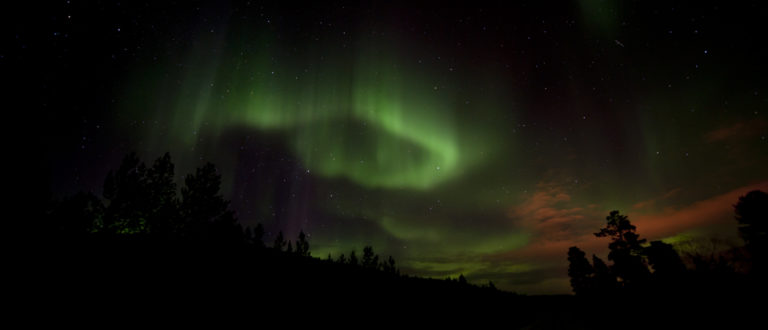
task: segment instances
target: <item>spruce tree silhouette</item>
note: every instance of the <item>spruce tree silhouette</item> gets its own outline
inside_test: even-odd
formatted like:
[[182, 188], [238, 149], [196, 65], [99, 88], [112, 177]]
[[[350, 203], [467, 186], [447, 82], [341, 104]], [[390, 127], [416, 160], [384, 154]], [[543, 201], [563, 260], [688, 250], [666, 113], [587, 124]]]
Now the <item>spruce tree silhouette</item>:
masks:
[[592, 259], [592, 266], [594, 271], [592, 285], [593, 295], [602, 297], [614, 294], [618, 285], [616, 277], [611, 272], [609, 268], [603, 260], [593, 254]]
[[750, 255], [752, 263], [752, 272], [756, 274], [765, 274], [768, 269], [768, 193], [758, 190], [754, 190], [740, 197], [736, 205], [734, 205], [735, 213], [735, 217], [739, 225], [739, 235], [744, 240], [746, 249]]
[[305, 233], [301, 230], [296, 243], [296, 253], [301, 256], [309, 257], [310, 256], [309, 245], [308, 241], [307, 241]]
[[255, 228], [254, 228], [252, 232], [252, 236], [251, 240], [252, 244], [258, 248], [264, 248], [265, 246], [263, 239], [265, 233], [263, 225], [259, 222]]
[[283, 234], [280, 230], [273, 244], [273, 248], [278, 251], [283, 251], [286, 245], [286, 242]]
[[593, 294], [594, 288], [593, 278], [594, 274], [594, 270], [592, 266], [586, 258], [584, 252], [575, 246], [568, 249], [568, 257], [569, 264], [568, 273], [573, 292], [577, 295], [589, 295]]
[[362, 266], [365, 268], [370, 268], [375, 269], [379, 266], [378, 265], [379, 256], [374, 254], [372, 246], [365, 246], [363, 252], [364, 254], [362, 260]]
[[253, 231], [251, 227], [249, 226], [244, 229], [244, 238], [247, 243], [253, 244]]
[[358, 258], [357, 258], [354, 250], [353, 249], [350, 253], [349, 259], [348, 260], [348, 264], [356, 266], [358, 265]]
[[397, 271], [394, 258], [390, 255], [386, 261], [387, 262], [382, 262], [382, 269], [387, 273], [396, 273]]

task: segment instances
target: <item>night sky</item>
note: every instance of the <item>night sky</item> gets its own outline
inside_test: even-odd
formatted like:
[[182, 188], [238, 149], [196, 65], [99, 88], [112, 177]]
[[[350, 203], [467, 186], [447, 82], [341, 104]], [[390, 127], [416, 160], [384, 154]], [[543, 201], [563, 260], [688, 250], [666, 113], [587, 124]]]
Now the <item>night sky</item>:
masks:
[[34, 177], [29, 181], [58, 198], [83, 190], [101, 194], [103, 178], [132, 150], [148, 163], [169, 151], [176, 166], [177, 183], [205, 162], [215, 163], [223, 179], [223, 192], [243, 225], [265, 224], [269, 244], [280, 230], [293, 240], [302, 229], [309, 234], [312, 255], [325, 258], [372, 245], [378, 254], [394, 256], [403, 273], [438, 278], [465, 276], [473, 284], [492, 280], [499, 288], [530, 294], [571, 292], [567, 274], [567, 249], [574, 245], [604, 258], [608, 241], [593, 236], [614, 208], [628, 215], [642, 237], [681, 244], [712, 237], [738, 244], [732, 205], [751, 189], [768, 190], [768, 48], [765, 44], [766, 5], [761, 1], [511, 1], [489, 6], [425, 6], [381, 4], [220, 2], [104, 2], [71, 0], [9, 10], [12, 27], [4, 29], [0, 62], [14, 82], [6, 112], [23, 113], [25, 130], [22, 137]]

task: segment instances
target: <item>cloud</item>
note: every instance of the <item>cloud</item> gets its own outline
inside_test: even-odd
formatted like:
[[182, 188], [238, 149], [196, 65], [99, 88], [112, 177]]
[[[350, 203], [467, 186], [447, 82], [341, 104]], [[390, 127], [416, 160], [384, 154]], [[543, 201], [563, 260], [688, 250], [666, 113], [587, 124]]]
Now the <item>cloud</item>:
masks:
[[518, 226], [533, 233], [534, 237], [533, 244], [537, 241], [567, 241], [584, 230], [584, 220], [593, 213], [593, 207], [584, 208], [571, 205], [571, 197], [564, 185], [559, 185], [551, 183], [539, 183], [535, 192], [528, 198], [520, 204], [509, 209], [508, 216], [515, 221]]
[[[605, 239], [597, 238], [592, 234], [604, 225], [603, 221], [609, 210], [570, 208], [557, 208], [550, 206], [545, 211], [532, 213], [531, 217], [521, 222], [536, 230], [556, 229], [555, 233], [542, 233], [522, 249], [507, 252], [494, 256], [498, 258], [514, 257], [520, 259], [537, 259], [558, 258], [565, 254], [570, 246], [578, 246], [590, 254], [604, 252], [607, 245]], [[631, 222], [635, 225], [640, 236], [651, 240], [663, 238], [693, 229], [714, 225], [732, 223], [736, 226], [733, 216], [733, 206], [740, 197], [753, 190], [761, 190], [768, 191], [768, 181], [737, 188], [723, 194], [715, 196], [686, 205], [654, 212], [635, 211], [627, 213]], [[662, 200], [677, 194], [676, 189], [661, 196], [655, 200]], [[556, 227], [558, 223], [570, 224], [570, 227]]]
[[569, 247], [577, 245], [589, 251], [596, 251], [608, 245], [592, 235], [599, 227], [606, 213], [596, 204], [590, 204], [585, 207], [576, 205], [567, 184], [559, 184], [548, 182], [538, 184], [535, 192], [519, 204], [508, 209], [507, 216], [521, 229], [532, 233], [532, 239], [524, 247], [483, 256], [483, 261], [495, 265], [533, 264], [537, 267], [506, 274], [506, 278], [491, 275], [492, 271], [482, 275], [492, 280], [500, 286], [527, 293], [539, 294], [565, 293], [570, 291], [567, 275], [567, 252]]
[[669, 191], [661, 196], [644, 201], [638, 202], [633, 205], [633, 209], [644, 209], [649, 208], [656, 205], [657, 202], [669, 200], [669, 199], [678, 195], [682, 190], [682, 188], [676, 188]]
[[737, 122], [737, 123], [715, 129], [706, 133], [704, 137], [705, 141], [712, 143], [715, 142], [736, 139], [740, 139], [750, 137], [756, 135], [765, 130], [768, 125], [767, 121], [759, 120], [754, 120], [747, 122]]
[[677, 234], [687, 230], [718, 224], [732, 223], [736, 227], [733, 212], [733, 205], [737, 202], [739, 197], [753, 190], [759, 190], [768, 191], [768, 181], [737, 188], [726, 193], [676, 208], [668, 208], [660, 212], [646, 213], [629, 213], [630, 219], [637, 228], [639, 234], [650, 239], [657, 239]]
[[520, 205], [514, 207], [511, 211], [514, 215], [525, 216], [535, 212], [543, 208], [555, 205], [561, 202], [570, 201], [571, 196], [564, 192], [564, 187], [548, 183], [539, 183], [537, 186], [537, 191], [530, 197]]
[[[484, 255], [483, 261], [493, 264], [526, 264], [531, 263], [542, 266], [532, 270], [509, 275], [509, 279], [499, 283], [505, 283], [515, 290], [528, 293], [542, 293], [567, 292], [569, 288], [562, 283], [567, 283], [567, 250], [572, 246], [577, 246], [586, 252], [588, 256], [594, 254], [604, 258], [607, 253], [608, 241], [604, 238], [598, 238], [593, 235], [604, 223], [605, 217], [610, 210], [603, 210], [597, 205], [581, 208], [570, 205], [570, 196], [561, 185], [540, 185], [538, 190], [529, 198], [509, 211], [509, 216], [514, 219], [523, 227], [536, 233], [530, 243], [519, 249]], [[738, 197], [756, 189], [768, 191], [768, 181], [737, 188], [725, 193], [685, 205], [666, 208], [660, 211], [654, 211], [649, 207], [637, 207], [629, 212], [621, 212], [628, 215], [641, 237], [651, 240], [655, 240], [699, 228], [715, 225], [732, 223], [735, 229], [736, 224], [733, 218], [733, 205], [738, 201]], [[635, 204], [648, 205], [668, 200], [682, 192], [679, 188], [668, 191], [653, 199]]]
[[[463, 237], [453, 237], [448, 241], [462, 242], [461, 249], [444, 258], [412, 255], [400, 266], [407, 272], [436, 278], [455, 277], [462, 273], [471, 281], [482, 284], [490, 280], [503, 289], [532, 294], [565, 293], [569, 292], [567, 252], [570, 247], [577, 246], [589, 255], [595, 254], [605, 260], [608, 250], [608, 239], [595, 237], [594, 233], [605, 225], [605, 218], [611, 210], [602, 208], [599, 204], [582, 203], [574, 200], [575, 191], [571, 185], [546, 182], [537, 185], [535, 190], [519, 203], [506, 210], [507, 225], [497, 224], [506, 229], [494, 234], [485, 232], [481, 240], [473, 241], [469, 249]], [[768, 191], [768, 181], [740, 187], [724, 193], [687, 204], [679, 205], [670, 204], [687, 192], [680, 188], [660, 192], [658, 196], [635, 203], [631, 210], [619, 210], [628, 216], [643, 239], [656, 240], [716, 225], [720, 228], [731, 223], [736, 233], [732, 205], [736, 203], [739, 197], [752, 190], [759, 189]], [[511, 226], [516, 234], [526, 233], [530, 239], [509, 236], [505, 226]], [[422, 235], [430, 236], [428, 231], [416, 230]], [[471, 233], [471, 237], [477, 237], [476, 233]], [[481, 222], [491, 221], [491, 217]]]

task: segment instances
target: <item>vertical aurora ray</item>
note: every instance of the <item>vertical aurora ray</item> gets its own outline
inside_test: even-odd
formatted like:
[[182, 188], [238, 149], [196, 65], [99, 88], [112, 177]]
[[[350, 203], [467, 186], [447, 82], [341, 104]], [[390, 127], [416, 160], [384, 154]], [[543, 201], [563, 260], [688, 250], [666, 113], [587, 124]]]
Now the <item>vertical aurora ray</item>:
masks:
[[[444, 199], [449, 214], [474, 203], [459, 196], [472, 169], [485, 165], [491, 157], [512, 157], [514, 141], [499, 142], [504, 130], [492, 114], [504, 112], [507, 119], [509, 91], [492, 92], [473, 87], [462, 87], [455, 79], [439, 80], [440, 70], [432, 66], [419, 65], [414, 55], [393, 46], [394, 42], [364, 41], [346, 53], [317, 46], [295, 56], [280, 56], [290, 52], [272, 37], [262, 34], [258, 39], [260, 47], [241, 49], [224, 39], [204, 38], [191, 49], [177, 80], [166, 84], [176, 87], [155, 98], [162, 99], [175, 94], [176, 101], [169, 112], [158, 113], [158, 121], [169, 121], [170, 133], [160, 136], [153, 129], [147, 132], [148, 139], [155, 141], [154, 149], [195, 150], [196, 155], [217, 153], [216, 162], [221, 168], [235, 168], [233, 160], [215, 148], [231, 132], [263, 132], [279, 136], [309, 174], [331, 180], [325, 183], [338, 189], [337, 178], [351, 185], [340, 190], [358, 192], [334, 194], [333, 203], [341, 203], [342, 214], [330, 205], [321, 205], [322, 211], [344, 218], [343, 213], [356, 215], [345, 219], [346, 227], [371, 226], [381, 231], [381, 237], [358, 235], [345, 228], [314, 229], [313, 252], [318, 256], [345, 254], [366, 242], [398, 256], [403, 266], [411, 265], [411, 258], [419, 259], [433, 255], [477, 255], [519, 248], [529, 240], [529, 233], [522, 231], [496, 233], [477, 241], [478, 230], [452, 231], [449, 223], [463, 220], [422, 215], [412, 210], [401, 210], [401, 204], [420, 200], [420, 204], [435, 203], [430, 194], [437, 191], [450, 192]], [[279, 221], [307, 229], [305, 221], [318, 215], [307, 213], [307, 205], [292, 204]], [[451, 263], [466, 273], [479, 266], [473, 260]], [[476, 73], [468, 70], [463, 78], [493, 81], [482, 69]], [[288, 182], [290, 194], [306, 195], [299, 184]], [[407, 193], [411, 199], [393, 199], [392, 194]], [[356, 196], [372, 194], [369, 201], [361, 202]], [[412, 267], [424, 268], [423, 261], [413, 261]], [[504, 146], [503, 153], [493, 154], [494, 149]], [[181, 154], [191, 164], [197, 160]]]

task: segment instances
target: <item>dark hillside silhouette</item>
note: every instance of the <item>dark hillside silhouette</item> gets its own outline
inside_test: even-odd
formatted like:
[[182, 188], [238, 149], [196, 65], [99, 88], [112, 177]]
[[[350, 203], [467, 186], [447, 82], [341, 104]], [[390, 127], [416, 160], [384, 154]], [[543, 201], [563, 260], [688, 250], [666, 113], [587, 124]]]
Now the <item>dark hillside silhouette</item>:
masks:
[[[41, 215], [40, 226], [29, 227], [28, 260], [25, 267], [32, 290], [60, 296], [86, 296], [95, 301], [114, 301], [118, 299], [156, 299], [175, 302], [177, 306], [214, 301], [235, 301], [233, 297], [260, 297], [250, 302], [272, 301], [278, 306], [293, 304], [296, 298], [327, 297], [356, 304], [414, 311], [426, 306], [489, 313], [489, 319], [507, 320], [510, 327], [559, 328], [613, 328], [628, 310], [651, 309], [655, 311], [621, 328], [644, 328], [668, 317], [674, 317], [679, 303], [709, 313], [720, 307], [725, 311], [751, 310], [744, 297], [765, 292], [760, 272], [764, 271], [765, 223], [765, 193], [756, 191], [743, 196], [734, 207], [751, 266], [748, 273], [740, 272], [721, 259], [696, 258], [692, 270], [672, 245], [659, 241], [646, 243], [628, 217], [614, 210], [606, 218], [606, 226], [594, 235], [609, 239], [608, 263], [573, 246], [568, 251], [568, 273], [575, 296], [528, 297], [497, 290], [492, 282], [482, 286], [470, 284], [462, 273], [457, 279], [434, 280], [400, 274], [393, 257], [376, 255], [372, 246], [365, 246], [360, 254], [354, 250], [334, 258], [330, 255], [323, 259], [312, 257], [310, 237], [302, 230], [294, 240], [279, 232], [271, 244], [264, 244], [264, 226], [242, 228], [220, 192], [221, 176], [213, 164], [207, 164], [186, 176], [180, 188], [174, 181], [174, 166], [167, 152], [147, 168], [134, 153], [126, 156], [118, 169], [109, 173], [104, 183], [103, 195], [79, 193], [48, 205]], [[595, 323], [590, 316], [595, 307], [604, 311], [602, 321]], [[695, 319], [689, 324], [707, 324], [707, 320]], [[735, 302], [725, 307], [715, 301]]]
[[[242, 228], [220, 192], [221, 176], [210, 162], [185, 177], [181, 188], [174, 181], [174, 166], [168, 153], [159, 158], [149, 168], [132, 152], [125, 157], [119, 168], [107, 175], [102, 196], [80, 193], [51, 204], [50, 210], [45, 212], [34, 253], [29, 251], [35, 267], [28, 267], [38, 290], [66, 295], [90, 296], [96, 300], [113, 301], [125, 295], [109, 296], [110, 290], [119, 290], [133, 299], [165, 299], [182, 304], [251, 296], [288, 303], [298, 297], [332, 297], [341, 301], [358, 301], [374, 307], [396, 302], [402, 306], [439, 306], [446, 303], [462, 305], [472, 302], [472, 306], [489, 310], [522, 308], [521, 296], [497, 290], [494, 285], [478, 286], [469, 284], [462, 275], [459, 279], [435, 280], [401, 275], [393, 256], [377, 256], [372, 246], [365, 246], [360, 258], [355, 250], [336, 258], [319, 259], [312, 257], [310, 240], [302, 229], [296, 239], [287, 239], [280, 231], [269, 248], [264, 245], [264, 226]], [[528, 317], [518, 317], [511, 324], [521, 326], [536, 321]]]

